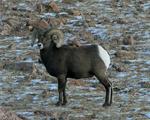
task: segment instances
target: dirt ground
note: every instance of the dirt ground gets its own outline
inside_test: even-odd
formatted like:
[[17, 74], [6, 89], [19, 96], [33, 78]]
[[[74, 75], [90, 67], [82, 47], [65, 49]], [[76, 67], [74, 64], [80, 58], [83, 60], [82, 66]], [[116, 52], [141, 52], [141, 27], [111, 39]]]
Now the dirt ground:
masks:
[[[150, 4], [149, 0], [67, 0], [5, 0], [0, 0], [0, 120], [63, 120], [150, 120], [150, 21]], [[113, 84], [113, 103], [111, 107], [105, 108], [101, 106], [104, 102], [105, 90], [95, 77], [77, 80], [73, 79], [68, 79], [67, 87], [66, 89], [68, 101], [67, 105], [62, 107], [57, 107], [54, 105], [58, 99], [57, 84], [57, 80], [46, 72], [44, 65], [39, 63], [39, 50], [31, 47], [31, 30], [34, 23], [40, 19], [45, 19], [50, 26], [59, 28], [63, 31], [65, 38], [65, 44], [73, 41], [77, 41], [81, 44], [100, 44], [108, 51], [111, 57], [111, 65], [108, 71], [109, 77]]]

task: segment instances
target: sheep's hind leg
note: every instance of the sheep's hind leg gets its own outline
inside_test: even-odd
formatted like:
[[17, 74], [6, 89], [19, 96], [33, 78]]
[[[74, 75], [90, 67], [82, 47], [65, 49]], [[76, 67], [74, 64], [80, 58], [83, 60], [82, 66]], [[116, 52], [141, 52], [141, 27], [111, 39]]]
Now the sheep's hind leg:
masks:
[[112, 93], [113, 95], [112, 83], [108, 80], [107, 76], [103, 76], [99, 74], [100, 75], [96, 75], [96, 76], [99, 80], [104, 86], [106, 90], [106, 92], [105, 101], [103, 105], [104, 107], [109, 106], [111, 106], [112, 102]]

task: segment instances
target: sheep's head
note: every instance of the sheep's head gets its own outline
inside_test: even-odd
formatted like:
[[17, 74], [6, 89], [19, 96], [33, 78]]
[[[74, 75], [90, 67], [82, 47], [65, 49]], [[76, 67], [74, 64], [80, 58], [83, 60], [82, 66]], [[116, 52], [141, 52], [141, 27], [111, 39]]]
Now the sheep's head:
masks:
[[33, 46], [38, 39], [38, 44], [39, 42], [40, 41], [44, 41], [45, 37], [46, 38], [45, 34], [47, 30], [46, 29], [42, 29], [34, 27], [33, 31], [32, 32], [32, 41], [31, 46]]
[[55, 43], [55, 44], [57, 48], [61, 47], [64, 43], [64, 37], [62, 31], [57, 29], [51, 29], [47, 30], [35, 29], [33, 32], [33, 41], [32, 46], [36, 40], [37, 38], [38, 40], [38, 45], [40, 49], [47, 48], [49, 47], [52, 42]]

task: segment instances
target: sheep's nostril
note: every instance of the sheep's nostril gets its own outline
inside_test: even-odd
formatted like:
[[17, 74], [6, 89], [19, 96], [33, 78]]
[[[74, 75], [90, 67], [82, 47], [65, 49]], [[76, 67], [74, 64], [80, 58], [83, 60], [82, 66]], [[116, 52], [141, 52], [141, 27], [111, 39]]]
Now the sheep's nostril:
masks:
[[38, 47], [41, 47], [43, 45], [39, 44], [38, 43]]
[[43, 44], [41, 43], [39, 43], [37, 44], [38, 48], [43, 49]]
[[34, 43], [31, 43], [31, 47], [35, 46], [34, 45]]

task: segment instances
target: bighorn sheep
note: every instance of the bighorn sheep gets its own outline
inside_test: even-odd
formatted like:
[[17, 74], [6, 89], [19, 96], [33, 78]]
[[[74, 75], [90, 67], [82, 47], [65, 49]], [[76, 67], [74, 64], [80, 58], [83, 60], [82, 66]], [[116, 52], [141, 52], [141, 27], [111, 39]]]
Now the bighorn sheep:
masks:
[[[67, 102], [65, 89], [67, 80], [67, 78], [76, 78], [74, 79], [86, 78], [94, 76], [96, 76], [100, 82], [101, 83], [103, 84], [106, 90], [106, 93], [105, 102], [102, 106], [110, 106], [112, 102], [112, 92], [113, 92], [111, 83], [108, 79], [106, 72], [109, 66], [110, 62], [110, 57], [107, 52], [107, 51], [103, 49], [100, 45], [83, 45], [78, 47], [74, 47], [69, 45], [63, 45], [64, 40], [63, 35], [63, 34], [60, 30], [56, 29], [50, 29], [48, 30], [35, 35], [38, 35], [33, 39], [38, 38], [38, 46], [40, 49], [40, 54], [42, 61], [46, 68], [49, 74], [56, 77], [58, 80], [58, 84], [59, 100], [56, 105], [65, 105]], [[33, 44], [34, 42], [36, 40], [33, 40]]]

